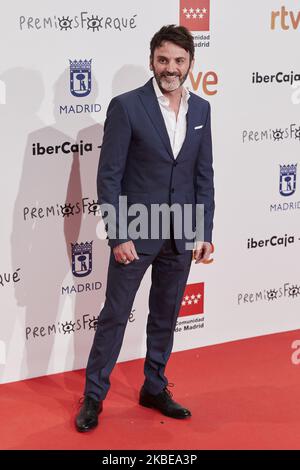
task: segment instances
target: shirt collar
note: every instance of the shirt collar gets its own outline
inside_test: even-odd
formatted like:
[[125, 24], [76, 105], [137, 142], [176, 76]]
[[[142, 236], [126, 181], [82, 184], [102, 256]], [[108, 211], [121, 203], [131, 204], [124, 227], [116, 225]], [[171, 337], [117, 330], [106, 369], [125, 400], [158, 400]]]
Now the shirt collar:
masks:
[[[169, 99], [164, 95], [159, 87], [155, 77], [153, 77], [152, 81], [154, 89], [157, 99], [163, 103], [169, 104]], [[190, 93], [188, 89], [186, 87], [182, 86], [182, 97], [185, 103], [187, 103], [190, 97]]]

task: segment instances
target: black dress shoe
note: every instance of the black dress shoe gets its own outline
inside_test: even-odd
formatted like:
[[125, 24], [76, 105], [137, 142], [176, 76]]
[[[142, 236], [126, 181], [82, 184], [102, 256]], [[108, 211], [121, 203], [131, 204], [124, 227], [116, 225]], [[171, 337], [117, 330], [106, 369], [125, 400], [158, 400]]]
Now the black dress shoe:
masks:
[[102, 401], [97, 401], [91, 397], [87, 396], [84, 398], [82, 406], [78, 414], [75, 419], [75, 423], [76, 427], [79, 432], [86, 432], [94, 428], [98, 425], [98, 416], [101, 411], [103, 407], [102, 405]]
[[167, 416], [178, 419], [184, 419], [191, 416], [191, 412], [187, 409], [183, 407], [172, 399], [172, 393], [165, 387], [163, 391], [156, 395], [153, 395], [146, 391], [146, 390], [143, 386], [140, 392], [139, 404], [145, 407], [158, 409], [162, 413]]

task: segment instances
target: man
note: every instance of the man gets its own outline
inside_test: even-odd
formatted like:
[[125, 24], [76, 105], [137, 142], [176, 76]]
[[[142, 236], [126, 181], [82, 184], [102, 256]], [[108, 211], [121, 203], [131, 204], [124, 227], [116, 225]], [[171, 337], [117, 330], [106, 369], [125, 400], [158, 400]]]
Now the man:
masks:
[[[194, 228], [196, 203], [204, 205], [204, 227], [203, 238], [197, 241], [193, 256], [197, 263], [207, 261], [212, 251], [211, 243], [214, 207], [214, 197], [210, 119], [210, 107], [208, 102], [185, 89], [183, 85], [194, 62], [194, 50], [193, 37], [185, 27], [170, 25], [161, 28], [151, 40], [150, 68], [154, 75], [143, 87], [113, 98], [108, 108], [97, 181], [99, 203], [104, 206], [110, 204], [116, 211], [116, 234], [111, 230], [112, 220], [107, 224], [109, 243], [111, 248], [105, 304], [100, 314], [97, 329], [87, 365], [84, 402], [76, 418], [77, 431], [85, 432], [97, 426], [99, 413], [110, 386], [109, 377], [119, 355], [127, 322], [138, 287], [148, 267], [152, 264], [152, 280], [149, 298], [149, 313], [147, 325], [147, 351], [144, 367], [145, 381], [140, 392], [139, 402], [142, 406], [156, 408], [165, 415], [179, 419], [190, 417], [191, 412], [174, 401], [167, 387], [168, 381], [164, 373], [173, 345], [174, 330], [192, 259], [192, 249], [188, 248], [188, 237], [185, 233], [180, 237], [175, 236], [182, 224], [182, 219], [171, 217], [167, 238], [160, 230], [157, 237], [134, 237], [129, 233], [122, 235], [129, 222], [118, 223], [122, 219], [119, 196], [127, 196], [129, 206], [136, 203], [143, 203], [149, 210], [153, 204], [177, 204], [180, 208], [189, 203], [194, 210], [193, 223]], [[150, 229], [154, 225], [150, 219]]]

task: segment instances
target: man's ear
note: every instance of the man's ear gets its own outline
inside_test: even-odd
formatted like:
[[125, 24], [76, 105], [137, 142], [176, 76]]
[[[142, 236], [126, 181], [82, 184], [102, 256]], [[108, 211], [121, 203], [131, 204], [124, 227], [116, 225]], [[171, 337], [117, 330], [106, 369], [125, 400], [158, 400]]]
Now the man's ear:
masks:
[[194, 58], [191, 62], [191, 63], [189, 71], [192, 71], [194, 66], [195, 60]]
[[152, 62], [152, 58], [150, 55], [149, 60], [149, 67], [152, 72], [153, 69], [153, 65], [152, 64], [153, 60]]

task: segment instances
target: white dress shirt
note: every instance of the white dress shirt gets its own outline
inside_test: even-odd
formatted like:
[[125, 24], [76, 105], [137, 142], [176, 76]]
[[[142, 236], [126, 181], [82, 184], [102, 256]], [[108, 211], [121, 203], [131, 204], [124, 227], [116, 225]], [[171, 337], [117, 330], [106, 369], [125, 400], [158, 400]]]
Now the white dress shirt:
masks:
[[182, 95], [178, 115], [176, 121], [176, 116], [175, 112], [169, 106], [169, 100], [161, 91], [154, 76], [153, 76], [152, 82], [165, 123], [174, 157], [175, 158], [177, 157], [185, 139], [187, 126], [186, 116], [188, 109], [188, 100], [190, 96], [189, 92], [186, 88], [182, 87]]

